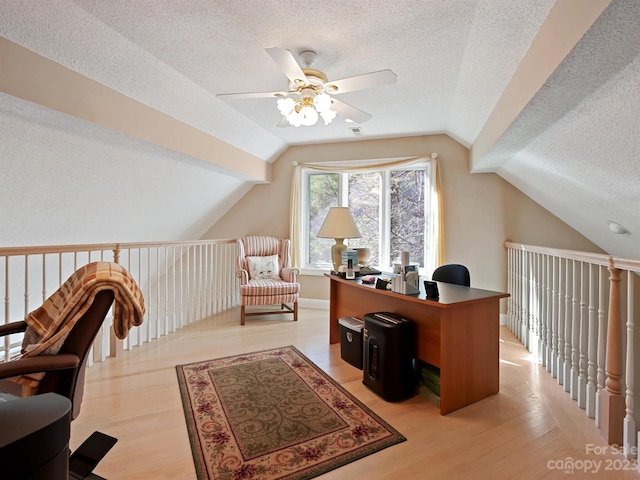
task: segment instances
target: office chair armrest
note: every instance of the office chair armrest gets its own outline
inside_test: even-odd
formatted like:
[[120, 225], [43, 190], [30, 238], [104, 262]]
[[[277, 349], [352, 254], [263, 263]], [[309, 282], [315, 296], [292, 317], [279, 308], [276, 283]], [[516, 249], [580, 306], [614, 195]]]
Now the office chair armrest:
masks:
[[24, 321], [16, 321], [4, 325], [0, 325], [0, 336], [4, 336], [12, 334], [21, 333], [25, 331], [27, 327], [27, 323]]
[[76, 355], [70, 354], [57, 354], [55, 355], [42, 355], [31, 357], [22, 358], [3, 363], [0, 363], [0, 378], [5, 378], [20, 375], [42, 372], [77, 368], [80, 363], [79, 359]]
[[236, 272], [236, 277], [240, 279], [240, 283], [241, 285], [245, 285], [247, 284], [249, 280], [249, 276], [248, 272], [244, 269], [237, 269]]
[[286, 267], [282, 269], [280, 274], [282, 279], [286, 281], [291, 283], [295, 283], [297, 280], [297, 275], [299, 275], [299, 269], [292, 267]]

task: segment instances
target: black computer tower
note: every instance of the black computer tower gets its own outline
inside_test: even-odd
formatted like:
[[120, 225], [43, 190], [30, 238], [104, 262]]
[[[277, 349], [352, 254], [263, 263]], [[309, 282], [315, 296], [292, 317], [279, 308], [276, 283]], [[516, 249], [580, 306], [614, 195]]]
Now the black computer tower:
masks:
[[363, 332], [364, 348], [363, 383], [387, 401], [396, 401], [405, 399], [413, 395], [416, 389], [416, 377], [414, 357], [415, 345], [415, 326], [413, 322], [397, 314], [385, 312], [365, 314]]

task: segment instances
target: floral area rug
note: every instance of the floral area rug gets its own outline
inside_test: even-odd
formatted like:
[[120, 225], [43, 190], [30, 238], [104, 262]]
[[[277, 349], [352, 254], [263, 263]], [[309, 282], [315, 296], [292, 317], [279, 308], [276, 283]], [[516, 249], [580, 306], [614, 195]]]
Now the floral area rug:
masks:
[[234, 480], [309, 479], [395, 444], [405, 441], [404, 437], [349, 393], [294, 347], [289, 346], [276, 349], [176, 366], [180, 390], [198, 479]]

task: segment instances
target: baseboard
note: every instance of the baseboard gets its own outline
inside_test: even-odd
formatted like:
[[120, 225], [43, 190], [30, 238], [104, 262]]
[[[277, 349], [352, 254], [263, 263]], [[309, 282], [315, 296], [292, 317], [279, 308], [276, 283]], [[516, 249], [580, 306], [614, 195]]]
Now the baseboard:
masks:
[[328, 310], [329, 308], [329, 300], [316, 299], [306, 298], [299, 298], [299, 307], [315, 309]]

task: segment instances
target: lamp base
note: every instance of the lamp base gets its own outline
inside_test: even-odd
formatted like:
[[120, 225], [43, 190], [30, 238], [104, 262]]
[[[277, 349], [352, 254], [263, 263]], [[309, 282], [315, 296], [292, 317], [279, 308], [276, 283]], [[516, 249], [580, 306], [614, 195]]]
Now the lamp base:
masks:
[[338, 273], [339, 268], [342, 263], [342, 252], [348, 248], [344, 244], [344, 239], [340, 239], [336, 238], [335, 240], [336, 242], [331, 248], [332, 261], [333, 265], [333, 271]]

